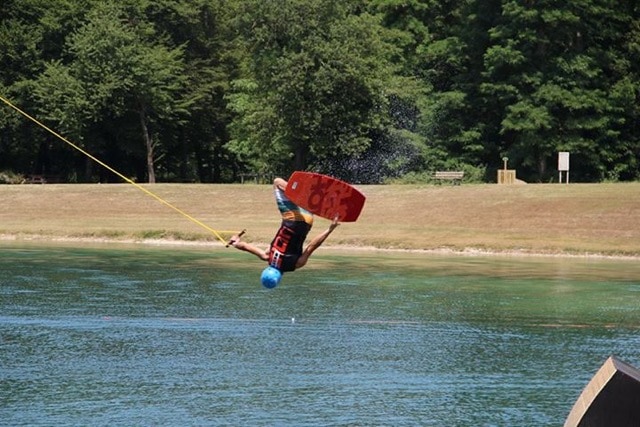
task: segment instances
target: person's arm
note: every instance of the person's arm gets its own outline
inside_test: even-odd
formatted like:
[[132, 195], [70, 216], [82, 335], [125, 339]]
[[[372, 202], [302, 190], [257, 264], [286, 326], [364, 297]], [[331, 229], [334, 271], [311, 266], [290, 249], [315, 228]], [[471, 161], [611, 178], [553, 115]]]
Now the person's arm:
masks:
[[315, 250], [319, 248], [323, 243], [335, 229], [339, 224], [337, 216], [333, 221], [329, 228], [322, 233], [317, 236], [311, 241], [297, 261], [296, 264], [296, 268], [300, 268], [304, 266], [307, 262], [309, 258]]
[[242, 251], [248, 252], [256, 256], [262, 260], [267, 262], [269, 259], [268, 251], [264, 251], [249, 243], [241, 241], [239, 235], [234, 235], [229, 241], [229, 245], [230, 245]]

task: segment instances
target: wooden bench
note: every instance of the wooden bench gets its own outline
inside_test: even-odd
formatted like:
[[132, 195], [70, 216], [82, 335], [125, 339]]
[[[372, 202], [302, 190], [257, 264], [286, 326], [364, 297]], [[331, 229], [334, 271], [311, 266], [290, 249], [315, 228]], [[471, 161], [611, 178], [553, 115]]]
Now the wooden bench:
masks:
[[30, 184], [44, 184], [47, 182], [46, 178], [42, 175], [31, 175], [26, 178], [25, 183]]
[[436, 171], [433, 176], [433, 178], [439, 181], [446, 180], [450, 180], [455, 185], [459, 185], [464, 177], [464, 171]]
[[32, 174], [25, 177], [22, 183], [27, 184], [39, 184], [60, 183], [62, 178], [58, 175], [48, 175]]

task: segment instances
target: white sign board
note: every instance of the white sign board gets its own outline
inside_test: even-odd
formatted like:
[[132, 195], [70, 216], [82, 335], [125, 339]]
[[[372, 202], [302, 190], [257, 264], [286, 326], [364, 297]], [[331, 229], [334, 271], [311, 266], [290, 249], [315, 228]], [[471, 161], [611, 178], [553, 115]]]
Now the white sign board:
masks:
[[569, 152], [559, 152], [558, 155], [558, 170], [561, 171], [569, 171]]

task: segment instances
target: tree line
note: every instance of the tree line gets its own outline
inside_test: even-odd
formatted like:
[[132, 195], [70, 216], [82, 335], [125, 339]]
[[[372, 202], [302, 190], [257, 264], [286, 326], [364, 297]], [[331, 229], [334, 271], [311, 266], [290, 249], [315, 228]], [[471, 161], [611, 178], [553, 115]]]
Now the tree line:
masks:
[[[243, 173], [288, 175], [293, 170], [314, 170], [359, 183], [427, 181], [434, 170], [464, 170], [471, 180], [493, 181], [504, 160], [527, 182], [549, 182], [557, 178], [557, 152], [571, 152], [571, 180], [589, 182], [638, 180], [640, 176], [640, 8], [634, 0], [262, 0], [2, 0], [0, 14], [0, 94], [109, 165], [138, 182], [234, 182]], [[118, 178], [2, 104], [0, 116], [0, 177], [39, 174], [54, 176], [64, 182], [115, 182]]]

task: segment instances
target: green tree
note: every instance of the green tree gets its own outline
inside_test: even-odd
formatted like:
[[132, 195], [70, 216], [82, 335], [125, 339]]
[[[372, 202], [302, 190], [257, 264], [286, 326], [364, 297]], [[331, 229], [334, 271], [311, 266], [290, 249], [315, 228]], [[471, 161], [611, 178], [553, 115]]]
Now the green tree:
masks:
[[[572, 177], [584, 181], [640, 179], [639, 107], [640, 79], [640, 10], [635, 1], [578, 0], [573, 2], [496, 0], [346, 0], [127, 0], [104, 2], [100, 0], [4, 0], [0, 5], [0, 92], [126, 174], [140, 180], [232, 181], [242, 170], [285, 173], [292, 168], [321, 170], [359, 182], [376, 182], [408, 172], [419, 173], [439, 168], [486, 168], [491, 179], [504, 154], [525, 180], [546, 181], [555, 178], [556, 151], [572, 152]], [[5, 107], [0, 115], [0, 168], [25, 173], [57, 173], [72, 179], [114, 179], [107, 173]]]
[[236, 16], [240, 2], [233, 0], [196, 0], [187, 2], [171, 0], [161, 2], [149, 1], [145, 12], [155, 24], [158, 31], [170, 35], [173, 43], [184, 47], [185, 74], [188, 80], [186, 97], [193, 101], [190, 105], [188, 126], [178, 126], [175, 130], [178, 137], [167, 151], [164, 164], [175, 169], [166, 173], [182, 180], [208, 182], [233, 181], [238, 167], [236, 156], [224, 147], [229, 139], [227, 127], [232, 118], [225, 97], [231, 81], [239, 75], [238, 61], [242, 51], [236, 47], [237, 35], [231, 22]]
[[625, 16], [618, 12], [613, 4], [596, 1], [585, 0], [565, 3], [552, 1], [528, 2], [504, 1], [501, 18], [490, 31], [492, 45], [485, 53], [486, 80], [482, 88], [485, 96], [500, 99], [503, 106], [503, 118], [501, 124], [502, 150], [532, 173], [539, 180], [548, 179], [556, 174], [550, 166], [558, 151], [569, 151], [573, 153], [574, 177], [584, 180], [600, 180], [606, 177], [606, 170], [612, 164], [608, 157], [615, 162], [622, 160], [615, 154], [622, 108], [629, 100], [629, 91], [624, 89], [624, 75], [616, 69], [620, 59], [618, 49], [628, 28]]
[[487, 29], [499, 11], [499, 2], [495, 0], [480, 2], [472, 2], [454, 0], [445, 2], [425, 2], [428, 6], [424, 13], [429, 34], [417, 48], [417, 53], [422, 65], [424, 77], [433, 88], [426, 101], [425, 113], [422, 117], [422, 132], [430, 139], [432, 151], [436, 157], [434, 164], [439, 168], [481, 167], [487, 163], [487, 153], [491, 151], [492, 140], [486, 137], [492, 126], [490, 114], [491, 109], [485, 109], [479, 101], [478, 90], [482, 77], [481, 73], [483, 61], [482, 56], [488, 45]]
[[75, 59], [74, 68], [86, 84], [87, 99], [102, 111], [106, 110], [118, 118], [130, 111], [137, 114], [145, 150], [145, 160], [148, 182], [155, 183], [155, 162], [163, 120], [178, 120], [187, 114], [188, 101], [181, 96], [186, 83], [184, 74], [183, 51], [181, 47], [170, 47], [167, 38], [157, 34], [151, 24], [142, 22], [135, 24], [125, 19], [124, 11], [113, 4], [107, 3], [98, 6], [89, 14], [87, 24], [71, 37], [70, 49]]
[[[64, 41], [69, 32], [78, 27], [80, 22], [93, 0], [60, 0], [53, 2], [42, 0], [7, 0], [0, 3], [0, 85], [3, 95], [25, 110], [33, 113], [38, 112], [35, 102], [33, 81], [48, 68], [47, 62], [62, 60], [65, 56]], [[67, 164], [67, 157], [53, 163], [49, 157], [55, 150], [55, 156], [60, 154], [50, 136], [4, 107], [0, 119], [0, 168], [6, 168], [26, 173], [57, 173], [62, 164]], [[55, 86], [54, 90], [65, 87]], [[62, 108], [59, 104], [54, 108]]]
[[342, 2], [331, 0], [294, 0], [286, 2], [274, 1], [247, 1], [240, 22], [248, 52], [245, 77], [236, 81], [229, 97], [231, 107], [237, 116], [232, 125], [233, 137], [229, 147], [258, 170], [275, 171], [305, 168], [316, 161], [336, 156], [360, 154], [369, 147], [371, 131], [380, 127], [385, 119], [387, 99], [385, 95], [385, 87], [393, 73], [389, 60], [394, 51], [382, 35], [384, 31], [376, 17], [366, 13], [359, 13], [352, 2]]
[[[71, 35], [68, 41], [68, 49], [71, 60], [68, 66], [57, 62], [50, 64], [39, 80], [39, 87], [36, 91], [40, 98], [41, 109], [47, 116], [61, 124], [75, 123], [75, 130], [81, 139], [83, 129], [93, 122], [108, 126], [116, 123], [130, 125], [127, 115], [136, 114], [140, 133], [144, 145], [146, 176], [150, 184], [156, 181], [155, 164], [163, 122], [180, 120], [187, 115], [190, 101], [182, 96], [186, 83], [183, 59], [183, 49], [179, 47], [170, 47], [166, 37], [157, 34], [151, 24], [129, 19], [122, 8], [112, 3], [99, 3], [88, 13], [86, 23]], [[61, 80], [69, 83], [60, 87]], [[117, 141], [108, 141], [111, 145]]]
[[621, 1], [615, 9], [617, 25], [610, 27], [610, 22], [603, 19], [599, 22], [608, 29], [609, 43], [617, 42], [608, 46], [611, 60], [610, 74], [614, 81], [608, 93], [608, 97], [613, 101], [615, 118], [613, 132], [610, 132], [604, 147], [608, 152], [603, 157], [604, 174], [607, 179], [616, 180], [640, 180], [640, 5], [634, 1]]

